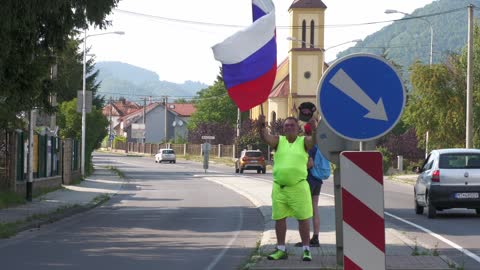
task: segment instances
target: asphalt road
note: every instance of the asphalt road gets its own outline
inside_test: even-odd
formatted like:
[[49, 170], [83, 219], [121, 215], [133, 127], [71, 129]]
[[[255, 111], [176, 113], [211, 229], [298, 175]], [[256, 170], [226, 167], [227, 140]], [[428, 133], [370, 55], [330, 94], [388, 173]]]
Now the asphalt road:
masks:
[[[437, 212], [437, 218], [433, 219], [428, 219], [426, 215], [419, 215], [415, 214], [413, 206], [413, 185], [387, 180], [384, 183], [385, 220], [401, 231], [415, 243], [419, 245], [425, 245], [431, 248], [431, 252], [436, 249], [440, 255], [445, 255], [457, 262], [461, 269], [469, 269], [476, 270], [480, 269], [480, 217], [475, 214], [475, 211], [467, 209], [452, 209]], [[332, 196], [334, 194], [333, 189], [333, 181], [331, 179], [323, 182], [322, 193]], [[272, 174], [268, 173], [264, 175], [258, 174], [254, 171], [245, 171], [244, 176], [272, 180]], [[211, 166], [213, 170], [226, 173], [233, 173], [233, 169], [222, 166]]]
[[44, 227], [37, 231], [23, 233], [14, 238], [0, 242], [0, 269], [28, 270], [33, 269], [139, 269], [200, 269], [204, 270], [221, 269], [237, 269], [249, 256], [263, 232], [263, 218], [260, 213], [248, 200], [234, 192], [219, 185], [195, 176], [203, 171], [200, 166], [178, 160], [177, 164], [155, 164], [152, 159], [113, 156], [98, 154], [93, 158], [98, 165], [114, 165], [125, 173], [131, 182], [125, 188], [125, 194], [116, 195], [105, 205], [87, 212]]

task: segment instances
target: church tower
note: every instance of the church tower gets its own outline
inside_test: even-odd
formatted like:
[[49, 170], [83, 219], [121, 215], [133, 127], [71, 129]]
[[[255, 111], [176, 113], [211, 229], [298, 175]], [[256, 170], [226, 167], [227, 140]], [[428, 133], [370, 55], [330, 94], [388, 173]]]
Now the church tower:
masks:
[[320, 0], [295, 0], [289, 8], [290, 20], [290, 32], [289, 57], [290, 90], [288, 96], [288, 105], [289, 115], [298, 116], [295, 109], [303, 102], [312, 102], [318, 107], [316, 96], [318, 90], [317, 88], [324, 69], [324, 26], [326, 5]]

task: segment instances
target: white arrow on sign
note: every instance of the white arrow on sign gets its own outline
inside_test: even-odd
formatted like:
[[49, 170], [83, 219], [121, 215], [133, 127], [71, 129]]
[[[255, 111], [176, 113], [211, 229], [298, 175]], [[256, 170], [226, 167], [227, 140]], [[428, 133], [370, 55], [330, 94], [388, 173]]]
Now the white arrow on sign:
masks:
[[363, 116], [367, 118], [378, 120], [388, 121], [388, 119], [383, 102], [381, 97], [377, 103], [376, 103], [357, 85], [343, 69], [339, 69], [329, 82], [342, 92], [351, 98], [369, 111], [370, 112]]

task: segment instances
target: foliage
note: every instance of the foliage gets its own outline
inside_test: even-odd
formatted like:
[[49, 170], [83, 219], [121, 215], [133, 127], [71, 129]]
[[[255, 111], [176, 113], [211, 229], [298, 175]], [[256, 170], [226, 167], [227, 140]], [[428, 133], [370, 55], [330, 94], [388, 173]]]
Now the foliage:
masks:
[[0, 11], [1, 22], [0, 27], [0, 95], [0, 124], [5, 127], [11, 127], [20, 112], [30, 110], [34, 107], [40, 107], [47, 111], [52, 110], [49, 101], [51, 94], [60, 94], [64, 89], [52, 87], [53, 79], [50, 75], [51, 68], [68, 45], [73, 29], [82, 29], [91, 24], [100, 28], [105, 28], [108, 24], [105, 18], [117, 4], [119, 0], [101, 0], [71, 1], [55, 0], [49, 1], [9, 0], [3, 2]]
[[227, 145], [233, 143], [235, 134], [235, 130], [230, 123], [199, 123], [196, 127], [189, 131], [188, 136], [188, 141], [191, 143], [198, 144], [206, 142], [202, 138], [202, 136], [215, 136], [215, 140], [212, 140], [211, 143], [216, 144], [223, 144]]
[[383, 168], [383, 172], [385, 175], [388, 171], [388, 170], [392, 165], [392, 154], [387, 148], [383, 147], [379, 146], [381, 147], [377, 147], [377, 151], [378, 151], [382, 154]]
[[[426, 132], [429, 132], [429, 149], [440, 148], [461, 147], [465, 147], [465, 132], [466, 114], [465, 110], [466, 98], [466, 79], [467, 53], [465, 48], [461, 54], [451, 54], [446, 63], [436, 64], [430, 67], [417, 62], [411, 68], [411, 72], [412, 90], [404, 118], [407, 124], [416, 127], [417, 137], [423, 137]], [[473, 78], [474, 82], [480, 80], [480, 58], [478, 54], [480, 53], [480, 28], [475, 24], [474, 33], [474, 38]], [[477, 84], [473, 84], [473, 119], [480, 119], [480, 86]], [[480, 127], [474, 124], [474, 146], [478, 147], [480, 144]], [[421, 140], [420, 145], [424, 146], [423, 140]]]
[[391, 133], [384, 138], [379, 143], [380, 146], [388, 150], [389, 154], [390, 152], [393, 158], [400, 155], [406, 159], [413, 160], [419, 160], [423, 159], [424, 155], [422, 151], [417, 147], [418, 143], [418, 138], [417, 140], [415, 129], [411, 128], [406, 131], [405, 133], [397, 135], [393, 133]]
[[[107, 118], [102, 114], [102, 110], [95, 107], [92, 107], [92, 112], [87, 114], [86, 121], [86, 134], [85, 141], [86, 139], [85, 152], [85, 168], [90, 168], [91, 160], [91, 155], [95, 149], [100, 148], [103, 138], [108, 135], [107, 128], [109, 123]], [[60, 128], [60, 138], [73, 138], [79, 140], [81, 139], [81, 126], [82, 128], [81, 114], [76, 112], [77, 99], [73, 99], [72, 101], [67, 101], [60, 104], [58, 116], [58, 124]]]
[[205, 89], [201, 90], [198, 94], [198, 101], [195, 103], [196, 111], [192, 116], [188, 124], [189, 130], [193, 130], [199, 125], [203, 123], [224, 123], [233, 127], [236, 123], [237, 115], [237, 108], [228, 95], [222, 77], [219, 75], [213, 85]]
[[[433, 62], [438, 63], [443, 62], [448, 56], [450, 52], [459, 52], [465, 45], [467, 38], [467, 5], [472, 4], [479, 7], [480, 0], [438, 0], [414, 11], [410, 16], [414, 17], [459, 9], [461, 9], [456, 12], [445, 13], [437, 16], [430, 16], [423, 19], [414, 19], [397, 21], [366, 37], [363, 41], [359, 42], [354, 46], [338, 54], [337, 57], [342, 57], [352, 53], [371, 53], [379, 55], [386, 53], [393, 60], [404, 67], [409, 67], [418, 60], [425, 64], [429, 64], [430, 44], [430, 28], [427, 19], [431, 24], [434, 32], [433, 51]], [[398, 18], [398, 15], [393, 14], [392, 19]], [[404, 78], [409, 78], [407, 72]], [[475, 11], [475, 16], [480, 16]]]
[[120, 136], [118, 135], [114, 137], [113, 143], [113, 147], [116, 148], [117, 143], [126, 143], [127, 139], [125, 136]]

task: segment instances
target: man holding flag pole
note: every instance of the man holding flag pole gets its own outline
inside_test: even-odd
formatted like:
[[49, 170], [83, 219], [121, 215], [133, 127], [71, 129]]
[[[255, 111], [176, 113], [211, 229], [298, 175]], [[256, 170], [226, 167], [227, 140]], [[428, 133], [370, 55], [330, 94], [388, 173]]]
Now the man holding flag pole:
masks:
[[[275, 10], [272, 0], [252, 0], [253, 18], [253, 24], [249, 27], [236, 33], [212, 48], [215, 59], [222, 63], [224, 82], [230, 97], [242, 112], [262, 104], [267, 100], [274, 83], [277, 69], [276, 58]], [[299, 128], [297, 119], [291, 117], [287, 118], [284, 124], [284, 129], [286, 136], [275, 136], [268, 133], [265, 126], [265, 119], [262, 105], [261, 115], [258, 120], [261, 138], [272, 147], [278, 149], [275, 155], [274, 182], [272, 189], [272, 218], [276, 223], [275, 227], [277, 238], [277, 249], [267, 257], [271, 260], [287, 259], [285, 241], [287, 228], [286, 217], [295, 217], [299, 223], [299, 229], [303, 247], [302, 261], [312, 261], [309, 244], [309, 223], [313, 213], [309, 187], [306, 180], [307, 168], [308, 150], [315, 145], [315, 135], [304, 137], [298, 135]], [[313, 117], [309, 123], [314, 131], [317, 126]]]

